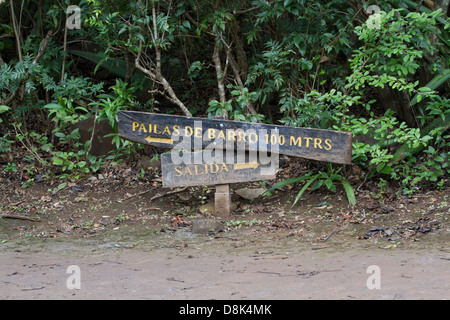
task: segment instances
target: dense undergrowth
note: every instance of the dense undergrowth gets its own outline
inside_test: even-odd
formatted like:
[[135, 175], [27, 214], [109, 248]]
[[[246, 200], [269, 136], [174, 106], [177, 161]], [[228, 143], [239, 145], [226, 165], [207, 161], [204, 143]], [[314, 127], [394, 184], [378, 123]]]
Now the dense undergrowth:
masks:
[[[370, 2], [356, 1], [185, 1], [82, 1], [5, 1], [0, 4], [0, 157], [3, 179], [19, 179], [25, 189], [44, 175], [58, 176], [62, 179], [76, 179], [85, 174], [98, 172], [112, 163], [132, 159], [144, 153], [143, 146], [120, 139], [117, 134], [117, 112], [122, 109], [209, 117], [226, 113], [229, 119], [349, 131], [354, 135], [352, 164], [362, 169], [363, 181], [375, 180], [382, 189], [387, 184], [397, 185], [402, 193], [410, 196], [419, 188], [446, 188], [450, 172], [450, 117], [449, 80], [450, 76], [448, 3], [444, 1], [417, 1], [398, 0]], [[346, 181], [351, 170], [343, 166], [311, 164], [308, 173], [279, 183], [284, 184], [302, 183], [297, 200], [306, 189], [326, 188], [334, 193], [337, 185], [343, 185], [351, 204], [355, 203], [354, 188]], [[93, 155], [91, 143], [93, 137], [82, 142], [76, 123], [93, 118], [96, 124], [103, 120], [111, 126], [110, 138], [115, 150], [104, 156]]]

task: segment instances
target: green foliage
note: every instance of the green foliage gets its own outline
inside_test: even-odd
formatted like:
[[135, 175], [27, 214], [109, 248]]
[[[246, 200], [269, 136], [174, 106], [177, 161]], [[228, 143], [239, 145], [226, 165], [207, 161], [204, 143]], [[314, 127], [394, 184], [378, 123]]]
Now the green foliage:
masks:
[[53, 92], [53, 98], [56, 99], [65, 98], [63, 99], [74, 101], [84, 101], [88, 97], [92, 97], [98, 94], [103, 91], [103, 82], [95, 83], [89, 78], [77, 77], [72, 76], [68, 78], [66, 73], [63, 79], [57, 83], [56, 83], [54, 79], [44, 72], [41, 76], [43, 81], [44, 89], [49, 92]]
[[252, 115], [244, 113], [246, 108], [247, 108], [248, 102], [253, 102], [252, 103], [256, 101], [256, 92], [249, 92], [248, 88], [243, 88], [236, 86], [228, 85], [227, 88], [232, 89], [231, 94], [233, 98], [223, 103], [216, 100], [211, 100], [209, 103], [209, 107], [207, 110], [209, 117], [213, 116], [222, 115], [224, 110], [226, 110], [229, 118], [238, 121], [244, 121], [255, 122], [262, 121], [265, 117], [261, 114]]
[[306, 181], [298, 193], [293, 204], [294, 205], [299, 201], [306, 190], [311, 186], [311, 191], [317, 190], [324, 185], [328, 190], [332, 192], [336, 192], [335, 182], [341, 183], [344, 188], [349, 204], [354, 205], [356, 204], [356, 198], [352, 187], [345, 178], [345, 177], [338, 173], [341, 171], [342, 167], [336, 170], [331, 164], [327, 164], [327, 172], [323, 171], [318, 173], [315, 173], [311, 171], [307, 174], [303, 176], [288, 179], [281, 181], [276, 184], [271, 188], [266, 191], [266, 194], [270, 194], [271, 191], [282, 187], [290, 184], [294, 184], [302, 181]]
[[[421, 13], [411, 12], [404, 15], [404, 10], [399, 9], [380, 13], [380, 29], [368, 28], [366, 23], [354, 29], [363, 45], [354, 50], [350, 62], [351, 73], [346, 79], [346, 84], [340, 90], [334, 89], [324, 93], [313, 91], [304, 95], [296, 106], [304, 118], [292, 116], [285, 117], [284, 122], [292, 125], [312, 119], [306, 110], [316, 110], [315, 114], [324, 114], [327, 121], [331, 118], [335, 122], [334, 129], [349, 131], [356, 136], [369, 136], [376, 142], [372, 144], [355, 141], [353, 145], [353, 162], [368, 169], [368, 179], [376, 174], [389, 177], [400, 182], [405, 194], [411, 195], [422, 181], [438, 182], [442, 186], [444, 176], [450, 174], [448, 166], [450, 151], [448, 140], [448, 121], [450, 117], [450, 105], [448, 99], [436, 94], [436, 90], [442, 86], [448, 78], [447, 70], [448, 64], [432, 63], [431, 69], [440, 73], [424, 87], [418, 87], [419, 83], [415, 78], [422, 59], [425, 55], [435, 55], [440, 44], [432, 45], [427, 35], [431, 33], [440, 34], [435, 23], [441, 12]], [[419, 106], [417, 119], [423, 128], [412, 128], [397, 118], [394, 111], [389, 109], [383, 114], [377, 115], [371, 110], [375, 100], [368, 101], [363, 99], [368, 89], [388, 87], [397, 92], [405, 92], [410, 96], [416, 96], [411, 100], [410, 108], [423, 100], [427, 102]], [[333, 180], [341, 181], [351, 202], [350, 186], [343, 178], [322, 172], [286, 180], [279, 185], [306, 180], [295, 201], [296, 203], [308, 187], [315, 189], [324, 184], [333, 191]], [[392, 152], [399, 144], [401, 152]], [[358, 113], [365, 113], [369, 116], [357, 116]], [[423, 155], [417, 153], [424, 149]], [[303, 110], [298, 106], [305, 106]], [[330, 114], [325, 114], [330, 109]]]
[[[346, 87], [358, 90], [368, 85], [382, 88], [388, 86], [399, 91], [406, 91], [410, 94], [414, 93], [418, 81], [412, 82], [411, 76], [415, 74], [420, 66], [420, 60], [425, 54], [433, 56], [436, 52], [436, 47], [432, 45], [428, 33], [440, 33], [436, 27], [436, 17], [440, 15], [440, 10], [430, 14], [411, 12], [404, 17], [400, 14], [403, 9], [395, 9], [386, 13], [382, 11], [379, 15], [381, 29], [369, 28], [365, 25], [355, 28], [356, 33], [364, 43], [364, 47], [355, 50], [349, 63], [353, 71]], [[433, 63], [430, 68], [435, 71], [439, 67], [438, 63]]]
[[[447, 75], [445, 70], [434, 78], [427, 86], [418, 88], [419, 81], [413, 79], [419, 66], [418, 59], [426, 55], [436, 54], [436, 49], [425, 35], [431, 32], [439, 33], [435, 26], [439, 11], [428, 14], [410, 13], [405, 16], [397, 14], [402, 10], [393, 10], [388, 13], [381, 12], [381, 30], [359, 27], [355, 28], [364, 46], [356, 50], [350, 61], [353, 73], [347, 78], [347, 92], [343, 94], [333, 90], [321, 99], [333, 102], [337, 105], [336, 120], [339, 124], [336, 128], [352, 131], [355, 135], [369, 135], [378, 142], [371, 145], [358, 142], [354, 142], [353, 162], [369, 168], [369, 177], [376, 173], [388, 175], [395, 180], [400, 180], [406, 194], [412, 194], [420, 181], [434, 181], [446, 174], [450, 173], [446, 165], [442, 166], [448, 160], [448, 146], [441, 136], [448, 130], [448, 126], [440, 123], [450, 111], [448, 100], [435, 94], [435, 90], [445, 83]], [[427, 101], [424, 108], [419, 107], [420, 114], [417, 118], [423, 126], [431, 123], [433, 130], [408, 127], [405, 122], [400, 122], [394, 115], [393, 110], [387, 110], [384, 115], [377, 117], [370, 111], [373, 101], [363, 104], [364, 87], [386, 87], [416, 96], [410, 103], [411, 108], [425, 97]], [[369, 118], [356, 117], [348, 110], [362, 105], [370, 114]], [[395, 145], [402, 145], [402, 153], [393, 153], [389, 150]], [[428, 151], [418, 158], [413, 155], [424, 149]], [[434, 62], [432, 69], [438, 70], [443, 67]], [[437, 147], [442, 150], [447, 149], [445, 153], [437, 154]]]
[[[5, 112], [10, 110], [10, 107], [4, 105], [0, 105], [0, 114], [1, 114]], [[4, 122], [3, 121], [0, 117], [0, 123]]]
[[[258, 12], [254, 25], [255, 31], [249, 34], [248, 41], [252, 43], [257, 40], [265, 42], [265, 50], [255, 54], [255, 62], [251, 65], [247, 83], [254, 83], [258, 85], [257, 91], [259, 102], [263, 105], [270, 100], [277, 99], [280, 111], [283, 115], [282, 122], [287, 125], [324, 127], [329, 117], [327, 106], [315, 103], [314, 92], [319, 92], [331, 85], [339, 85], [341, 75], [344, 69], [344, 64], [336, 66], [324, 66], [323, 61], [342, 54], [346, 55], [350, 53], [350, 38], [353, 32], [351, 25], [355, 17], [355, 11], [348, 1], [275, 1], [271, 2], [261, 1], [253, 1], [262, 9]], [[270, 26], [275, 26], [276, 32], [270, 32]]]
[[287, 90], [282, 90], [280, 102], [281, 106], [279, 110], [285, 114], [285, 116], [280, 122], [288, 126], [305, 127], [310, 127], [327, 128], [332, 118], [332, 115], [327, 104], [316, 99], [321, 95], [315, 90], [306, 94], [302, 97], [295, 97]]
[[[51, 103], [44, 106], [43, 108], [49, 110], [49, 116], [53, 121], [57, 123], [56, 127], [55, 132], [59, 132], [60, 130], [64, 129], [65, 126], [73, 124], [77, 122], [86, 118], [88, 111], [85, 107], [77, 106], [71, 101], [73, 100], [63, 97], [57, 99], [59, 103]], [[82, 112], [85, 116], [83, 117], [79, 112]]]
[[[353, 162], [369, 172], [367, 179], [379, 178], [383, 181], [399, 181], [407, 195], [428, 183], [440, 186], [449, 173], [449, 132], [450, 26], [448, 18], [439, 10], [433, 11], [410, 0], [351, 1], [339, 0], [292, 1], [288, 0], [225, 1], [213, 3], [204, 0], [170, 1], [113, 1], [83, 0], [74, 2], [81, 8], [82, 27], [78, 30], [65, 30], [66, 8], [70, 1], [49, 0], [39, 4], [34, 1], [12, 2], [20, 26], [12, 23], [10, 2], [4, 2], [0, 8], [0, 153], [7, 153], [18, 142], [35, 159], [46, 154], [65, 174], [98, 171], [104, 160], [89, 155], [89, 144], [82, 146], [73, 124], [95, 115], [97, 121], [106, 121], [114, 128], [113, 141], [118, 150], [108, 160], [116, 160], [133, 154], [139, 147], [117, 136], [117, 112], [122, 109], [177, 113], [176, 100], [166, 83], [193, 114], [212, 117], [226, 112], [231, 120], [280, 123], [290, 126], [312, 127], [350, 131], [356, 136], [369, 136], [375, 143], [353, 142]], [[351, 202], [351, 189], [339, 168], [329, 168], [324, 172], [316, 172], [295, 179], [305, 182], [302, 191], [324, 187], [332, 192], [342, 184]], [[394, 99], [404, 96], [403, 114], [395, 103], [387, 108], [379, 98], [384, 89], [390, 91]], [[364, 12], [371, 3], [381, 7], [378, 27], [373, 28]], [[54, 31], [44, 51], [40, 51], [48, 30]], [[404, 113], [411, 114], [412, 122], [405, 119]], [[139, 55], [138, 65], [145, 68], [146, 73], [135, 66]], [[215, 51], [220, 65], [212, 58]], [[224, 89], [224, 96], [219, 93], [218, 86]], [[42, 53], [39, 62], [34, 61]]]
[[122, 143], [122, 146], [126, 146], [130, 144], [130, 142], [122, 139], [118, 135], [118, 130], [117, 126], [118, 118], [118, 110], [125, 109], [133, 107], [135, 98], [133, 94], [136, 88], [127, 88], [127, 83], [118, 78], [115, 85], [110, 88], [114, 93], [112, 95], [108, 95], [98, 101], [89, 104], [97, 107], [97, 114], [96, 121], [106, 120], [108, 122], [115, 132], [116, 133], [110, 134], [113, 136], [112, 143], [116, 145], [118, 149]]

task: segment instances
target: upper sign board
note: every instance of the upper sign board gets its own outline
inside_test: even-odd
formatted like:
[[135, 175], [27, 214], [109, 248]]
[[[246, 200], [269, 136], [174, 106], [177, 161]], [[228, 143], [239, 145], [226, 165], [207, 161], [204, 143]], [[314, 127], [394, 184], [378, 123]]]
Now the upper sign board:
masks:
[[313, 160], [344, 164], [351, 164], [352, 138], [352, 133], [329, 130], [294, 127], [224, 120], [197, 118], [130, 111], [119, 111], [118, 120], [119, 136], [125, 139], [158, 147], [189, 150], [198, 149], [237, 149], [253, 151], [266, 151]]

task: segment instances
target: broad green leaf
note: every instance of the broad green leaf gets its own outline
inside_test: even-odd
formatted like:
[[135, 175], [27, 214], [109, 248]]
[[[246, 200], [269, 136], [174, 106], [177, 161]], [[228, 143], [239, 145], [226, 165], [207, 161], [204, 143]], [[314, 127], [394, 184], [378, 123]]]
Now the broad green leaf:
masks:
[[0, 105], [0, 114], [9, 110], [10, 110], [10, 107], [9, 107], [5, 105]]
[[299, 201], [302, 195], [306, 190], [319, 176], [319, 174], [316, 175], [312, 177], [308, 177], [310, 178], [307, 182], [302, 188], [297, 195], [295, 200], [293, 204], [294, 205]]
[[[436, 90], [443, 84], [447, 82], [450, 78], [450, 69], [444, 69], [442, 73], [434, 77], [429, 83], [424, 86], [425, 87], [429, 88], [431, 90]], [[410, 105], [411, 106], [415, 105], [415, 104], [420, 102], [419, 97], [419, 95], [421, 100], [422, 98], [420, 94], [418, 94], [411, 100]]]

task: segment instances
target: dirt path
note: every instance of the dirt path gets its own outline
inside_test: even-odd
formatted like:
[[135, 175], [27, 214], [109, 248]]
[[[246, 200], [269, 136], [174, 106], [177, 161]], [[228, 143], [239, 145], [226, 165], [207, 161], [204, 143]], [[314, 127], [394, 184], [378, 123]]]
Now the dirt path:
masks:
[[[431, 249], [412, 248], [387, 250], [363, 244], [343, 242], [338, 236], [334, 241], [318, 247], [311, 247], [292, 238], [269, 237], [263, 241], [258, 241], [252, 236], [241, 234], [218, 238], [191, 234], [187, 229], [171, 235], [151, 235], [133, 239], [120, 235], [91, 239], [50, 239], [40, 242], [33, 241], [16, 243], [10, 242], [0, 254], [0, 299], [234, 299], [450, 299], [450, 251], [442, 243]], [[66, 281], [77, 272], [66, 272], [71, 265], [79, 267], [79, 276], [80, 289], [69, 289]], [[379, 282], [370, 279], [369, 287], [379, 284], [379, 288], [368, 289], [368, 279], [377, 275], [368, 266], [379, 266]]]
[[[60, 187], [59, 181], [50, 180], [24, 189], [18, 181], [2, 187], [0, 214], [6, 215], [0, 221], [0, 299], [278, 299], [450, 299], [450, 194], [448, 189], [423, 191], [412, 198], [397, 196], [394, 191], [378, 192], [368, 184], [357, 193], [358, 205], [350, 208], [342, 188], [335, 193], [318, 190], [308, 193], [296, 206], [292, 205], [300, 185], [254, 201], [244, 199], [233, 192], [233, 201], [237, 209], [229, 217], [215, 217], [203, 208], [213, 199], [213, 188], [191, 188], [174, 193], [162, 188], [160, 180], [143, 178], [127, 169], [118, 169], [114, 172], [86, 178]], [[194, 223], [200, 219], [214, 222], [204, 235], [194, 231]], [[253, 188], [261, 188], [261, 183], [244, 185]], [[78, 284], [82, 285], [80, 289], [70, 289]], [[233, 184], [233, 190], [243, 186]]]

